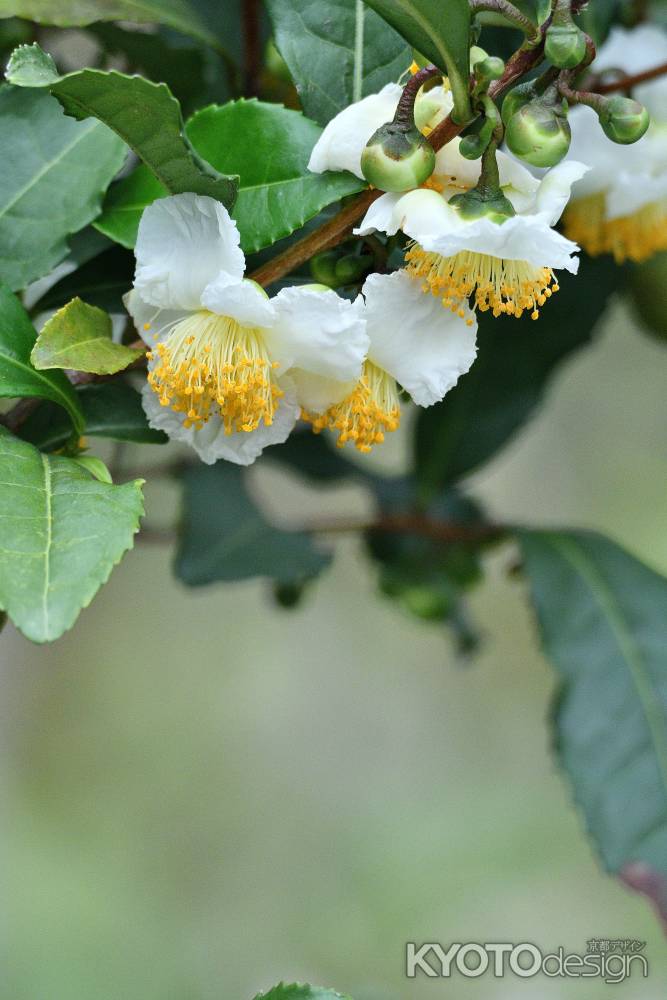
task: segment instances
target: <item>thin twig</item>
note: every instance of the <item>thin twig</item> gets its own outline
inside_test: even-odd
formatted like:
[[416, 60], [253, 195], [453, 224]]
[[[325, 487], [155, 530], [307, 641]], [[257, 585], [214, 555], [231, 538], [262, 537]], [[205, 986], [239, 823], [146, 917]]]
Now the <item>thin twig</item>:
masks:
[[604, 95], [619, 91], [628, 90], [642, 83], [650, 81], [667, 74], [667, 62], [631, 76], [624, 75], [612, 82], [608, 83], [600, 83], [587, 81], [587, 86], [591, 87], [597, 94]]

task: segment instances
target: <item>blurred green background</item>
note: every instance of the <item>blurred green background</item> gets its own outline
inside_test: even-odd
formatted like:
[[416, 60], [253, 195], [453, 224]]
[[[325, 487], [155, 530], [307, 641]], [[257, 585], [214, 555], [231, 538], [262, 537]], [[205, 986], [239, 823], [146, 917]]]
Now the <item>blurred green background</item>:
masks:
[[[624, 997], [641, 1000], [663, 999], [667, 965], [663, 936], [647, 904], [601, 873], [551, 753], [546, 722], [554, 679], [538, 648], [522, 582], [510, 574], [517, 554], [509, 547], [493, 554], [485, 583], [472, 595], [472, 610], [484, 633], [484, 645], [472, 662], [460, 662], [446, 632], [406, 617], [375, 593], [373, 573], [356, 539], [337, 540], [335, 565], [294, 613], [277, 610], [261, 581], [188, 592], [170, 577], [170, 548], [143, 544], [128, 556], [72, 631], [51, 648], [34, 647], [7, 626], [0, 647], [4, 870], [1, 996], [10, 1000], [184, 1000], [249, 997], [284, 977], [330, 984], [360, 1000], [473, 997], [482, 1000]], [[604, 319], [596, 343], [559, 370], [540, 416], [468, 486], [502, 519], [598, 528], [662, 571], [667, 572], [665, 415], [663, 406], [665, 347], [643, 335], [624, 303], [616, 303]], [[590, 937], [646, 939], [651, 976], [608, 987], [596, 980], [504, 979], [405, 980], [403, 966], [406, 940], [524, 941], [581, 952]], [[293, 525], [317, 512], [364, 513], [370, 501], [354, 486], [319, 492], [260, 462], [252, 481], [273, 515]], [[170, 485], [149, 482], [147, 523], [167, 522], [177, 501]], [[407, 447], [410, 420], [377, 461], [401, 471]], [[162, 459], [155, 447], [126, 456], [131, 465]]]

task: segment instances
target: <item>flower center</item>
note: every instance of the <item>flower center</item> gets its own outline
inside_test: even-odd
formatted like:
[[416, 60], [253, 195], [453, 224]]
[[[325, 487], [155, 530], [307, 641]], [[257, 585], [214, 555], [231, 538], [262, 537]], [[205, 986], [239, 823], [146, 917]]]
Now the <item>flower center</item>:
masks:
[[359, 451], [366, 453], [375, 445], [383, 442], [385, 432], [396, 431], [400, 421], [400, 410], [397, 386], [394, 378], [367, 359], [360, 379], [353, 390], [342, 402], [331, 407], [322, 414], [312, 414], [302, 410], [301, 417], [312, 424], [315, 434], [327, 428], [340, 432], [337, 445], [341, 447], [351, 440]]
[[618, 264], [628, 259], [637, 262], [644, 261], [658, 251], [667, 249], [667, 202], [657, 202], [646, 205], [633, 214], [612, 219], [606, 218], [606, 198], [603, 192], [570, 202], [562, 219], [567, 237], [577, 242], [592, 256], [607, 253], [612, 254]]
[[436, 253], [426, 251], [413, 242], [406, 253], [407, 269], [410, 276], [421, 280], [424, 291], [442, 299], [443, 304], [462, 317], [466, 314], [461, 303], [473, 296], [473, 307], [483, 312], [492, 310], [494, 316], [505, 314], [519, 318], [528, 309], [533, 319], [538, 319], [540, 308], [559, 287], [551, 269], [536, 267], [524, 261], [509, 260], [471, 251], [462, 251], [451, 257], [444, 257]]
[[161, 404], [186, 415], [184, 426], [199, 429], [207, 422], [212, 414], [218, 414], [228, 435], [235, 431], [252, 432], [262, 422], [270, 427], [282, 393], [275, 383], [272, 370], [278, 365], [269, 360], [259, 329], [242, 326], [235, 320], [206, 311], [198, 311], [177, 324], [168, 336], [147, 355], [154, 362], [148, 375], [149, 383], [160, 399]]

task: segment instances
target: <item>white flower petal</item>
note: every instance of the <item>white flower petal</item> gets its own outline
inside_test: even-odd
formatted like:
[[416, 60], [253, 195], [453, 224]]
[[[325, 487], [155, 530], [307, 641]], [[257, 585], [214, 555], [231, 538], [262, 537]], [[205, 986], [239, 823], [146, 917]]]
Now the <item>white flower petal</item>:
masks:
[[204, 290], [201, 297], [201, 303], [207, 309], [219, 315], [229, 317], [246, 326], [255, 327], [269, 327], [275, 322], [276, 314], [275, 308], [264, 291], [253, 281], [247, 279], [240, 281], [225, 274], [219, 274]]
[[241, 465], [250, 465], [270, 445], [284, 443], [298, 419], [300, 408], [296, 400], [294, 388], [288, 380], [281, 380], [280, 384], [285, 393], [275, 414], [274, 420], [270, 428], [262, 424], [255, 430], [250, 432], [240, 431], [227, 435], [219, 417], [213, 415], [199, 431], [193, 427], [185, 428], [183, 424], [185, 416], [161, 405], [158, 397], [148, 384], [144, 385], [142, 392], [142, 403], [150, 426], [155, 429], [162, 430], [173, 440], [185, 443], [193, 448], [205, 464], [214, 464], [219, 458]]
[[464, 249], [504, 259], [525, 261], [535, 266], [566, 270], [577, 274], [579, 260], [574, 255], [579, 249], [577, 244], [567, 239], [549, 226], [545, 219], [537, 215], [516, 215], [500, 225], [488, 219], [477, 220], [449, 234], [441, 234], [435, 237], [429, 236], [418, 240], [425, 250], [436, 252], [444, 256], [452, 256]]
[[347, 107], [329, 122], [312, 150], [308, 169], [315, 173], [322, 173], [328, 170], [348, 171], [363, 179], [360, 163], [363, 149], [374, 132], [383, 124], [392, 120], [403, 89], [397, 84], [389, 83], [379, 93], [369, 96]]
[[[440, 400], [470, 368], [476, 356], [476, 317], [468, 310], [464, 319], [445, 309], [437, 298], [422, 292], [419, 284], [402, 271], [387, 275], [372, 274], [365, 282], [363, 292], [366, 303], [366, 316], [371, 343], [369, 359], [393, 376], [409, 393], [418, 405], [428, 406]], [[472, 319], [472, 325], [468, 326], [465, 319]]]
[[607, 191], [606, 204], [606, 218], [610, 220], [634, 214], [648, 205], [664, 202], [667, 198], [667, 171], [657, 176], [638, 176], [627, 172], [623, 170], [618, 173], [613, 184]]
[[134, 323], [136, 330], [148, 346], [153, 346], [160, 340], [163, 333], [169, 333], [175, 324], [190, 314], [190, 310], [171, 310], [157, 309], [154, 305], [143, 300], [135, 288], [123, 296], [123, 302]]
[[400, 226], [394, 222], [394, 211], [397, 204], [404, 195], [395, 193], [384, 193], [372, 203], [358, 228], [354, 229], [354, 235], [367, 235], [375, 231], [379, 231], [394, 236]]
[[224, 207], [213, 198], [186, 193], [158, 200], [144, 210], [140, 223], [135, 251], [137, 262], [134, 286], [146, 301], [163, 308], [193, 310], [199, 308], [202, 293], [205, 287], [222, 272], [239, 279], [244, 275], [245, 259], [239, 245], [240, 239], [237, 227]]
[[310, 373], [298, 368], [290, 369], [289, 377], [293, 380], [296, 391], [296, 397], [300, 405], [310, 413], [321, 414], [330, 407], [340, 402], [353, 391], [357, 383], [357, 380], [342, 381]]
[[345, 381], [358, 378], [367, 352], [368, 342], [364, 319], [352, 303], [340, 297], [332, 290], [321, 291], [305, 287], [290, 287], [280, 291], [273, 300], [277, 316], [275, 325], [263, 335], [272, 360], [279, 362], [281, 370], [297, 367], [316, 374]]
[[535, 206], [536, 212], [544, 217], [550, 226], [556, 225], [569, 201], [572, 185], [583, 177], [591, 168], [580, 162], [568, 159], [553, 167], [543, 178], [538, 189]]

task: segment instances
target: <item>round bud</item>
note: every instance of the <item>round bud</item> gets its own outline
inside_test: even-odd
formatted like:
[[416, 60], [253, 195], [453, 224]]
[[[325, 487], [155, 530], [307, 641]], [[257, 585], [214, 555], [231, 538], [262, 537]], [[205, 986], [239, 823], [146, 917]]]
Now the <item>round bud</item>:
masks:
[[536, 100], [539, 96], [533, 82], [531, 81], [519, 85], [510, 90], [504, 99], [502, 106], [501, 113], [503, 123], [506, 127], [513, 115], [522, 107], [531, 101]]
[[320, 284], [311, 287], [321, 290], [335, 288], [337, 284], [336, 277], [336, 265], [338, 256], [335, 251], [326, 251], [316, 255], [310, 261], [309, 266], [312, 277]]
[[552, 24], [546, 32], [545, 53], [548, 60], [555, 66], [562, 69], [574, 68], [584, 60], [587, 52], [586, 38], [584, 34], [574, 23], [564, 25]]
[[484, 60], [488, 57], [488, 53], [484, 49], [474, 44], [470, 49], [470, 69], [473, 70], [477, 62]]
[[516, 214], [511, 202], [506, 198], [500, 190], [486, 192], [477, 187], [466, 192], [455, 195], [450, 199], [449, 204], [456, 209], [461, 217], [467, 221], [473, 221], [480, 218], [487, 218], [499, 225]]
[[353, 254], [349, 254], [342, 257], [337, 261], [335, 269], [336, 284], [339, 286], [353, 284], [361, 280], [367, 274], [373, 263], [371, 255], [359, 256]]
[[431, 145], [415, 126], [406, 127], [393, 122], [381, 126], [370, 139], [362, 154], [361, 163], [362, 172], [367, 181], [380, 190], [398, 193], [410, 190], [420, 186], [432, 175], [435, 165], [435, 153]]
[[465, 158], [471, 160], [479, 159], [483, 154], [488, 144], [488, 138], [486, 141], [482, 135], [478, 134], [471, 134], [463, 138], [459, 145], [459, 153]]
[[551, 167], [560, 162], [566, 155], [569, 149], [571, 140], [571, 130], [566, 116], [559, 108], [537, 101], [522, 106], [510, 119], [506, 129], [505, 140], [511, 152], [533, 166], [540, 167]]
[[490, 56], [475, 63], [474, 68], [475, 77], [479, 80], [489, 81], [500, 79], [504, 72], [505, 68], [505, 63], [500, 57]]
[[598, 112], [600, 123], [607, 137], [614, 142], [621, 144], [630, 144], [639, 140], [647, 130], [650, 123], [650, 118], [646, 108], [635, 100], [617, 95], [603, 101], [601, 108]]

